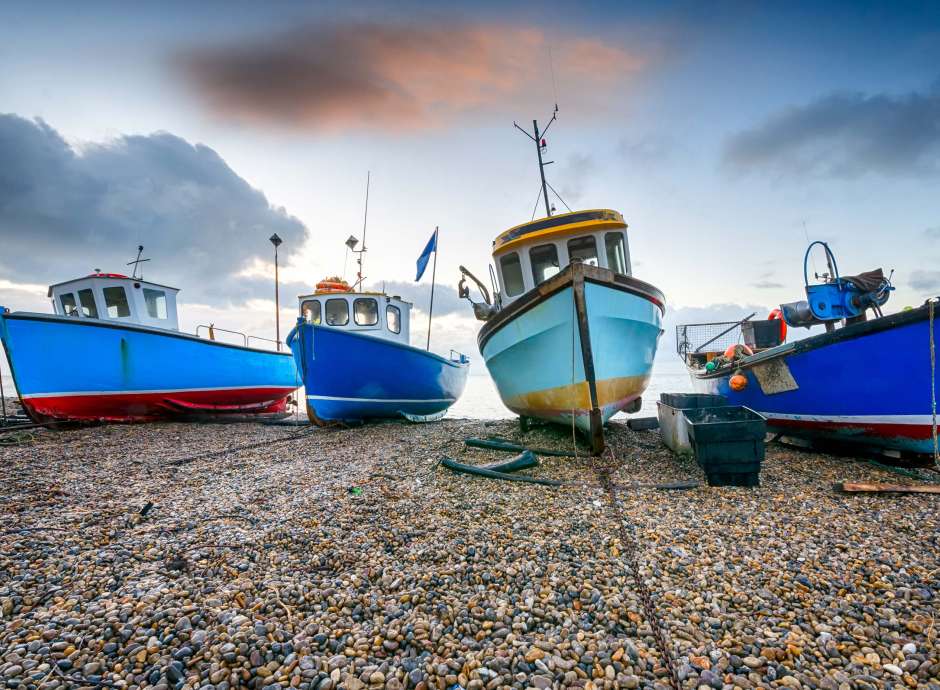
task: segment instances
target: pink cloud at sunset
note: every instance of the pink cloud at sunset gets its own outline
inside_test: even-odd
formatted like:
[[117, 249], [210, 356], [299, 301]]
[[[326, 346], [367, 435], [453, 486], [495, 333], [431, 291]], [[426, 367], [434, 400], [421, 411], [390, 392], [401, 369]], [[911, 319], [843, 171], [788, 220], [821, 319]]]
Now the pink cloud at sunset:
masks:
[[194, 90], [215, 116], [244, 123], [310, 130], [369, 129], [403, 131], [446, 125], [468, 113], [512, 111], [528, 104], [548, 106], [553, 98], [548, 58], [550, 48], [558, 84], [567, 100], [583, 99], [590, 110], [605, 102], [603, 89], [624, 83], [644, 66], [644, 59], [597, 39], [574, 36], [547, 36], [541, 29], [487, 24], [459, 24], [387, 25], [350, 23], [337, 25], [308, 26], [254, 40], [191, 50], [179, 55], [175, 61]]

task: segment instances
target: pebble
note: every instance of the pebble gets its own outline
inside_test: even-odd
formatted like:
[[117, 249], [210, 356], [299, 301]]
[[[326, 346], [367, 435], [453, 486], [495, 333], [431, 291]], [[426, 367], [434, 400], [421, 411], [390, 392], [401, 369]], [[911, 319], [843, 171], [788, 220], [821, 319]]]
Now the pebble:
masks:
[[[356, 429], [315, 430], [291, 442], [273, 443], [297, 430], [248, 424], [109, 426], [39, 434], [32, 446], [0, 447], [0, 517], [34, 531], [1, 535], [0, 674], [7, 687], [30, 687], [56, 668], [105, 687], [171, 689], [387, 690], [569, 688], [587, 690], [667, 688], [669, 678], [624, 556], [626, 549], [591, 460], [545, 457], [530, 474], [582, 483], [556, 489], [455, 475], [436, 465], [442, 454], [479, 464], [506, 458], [498, 453], [463, 449], [463, 437], [497, 435], [520, 439], [513, 421], [448, 420], [426, 425], [372, 424]], [[933, 498], [888, 496], [845, 497], [830, 490], [835, 480], [900, 481], [876, 467], [770, 445], [759, 488], [623, 493], [621, 508], [643, 544], [638, 559], [685, 688], [712, 690], [776, 687], [852, 690], [885, 687], [940, 687], [940, 658], [929, 622], [934, 618], [940, 555], [928, 537], [940, 530]], [[633, 432], [614, 420], [609, 439], [617, 459], [611, 477], [617, 484], [703, 479], [694, 461], [674, 458], [659, 446], [656, 433]], [[532, 446], [569, 447], [565, 431], [538, 427], [524, 437]], [[200, 457], [260, 440], [273, 442], [262, 447]], [[66, 686], [53, 674], [47, 690]], [[155, 504], [145, 517], [139, 511], [148, 500]]]

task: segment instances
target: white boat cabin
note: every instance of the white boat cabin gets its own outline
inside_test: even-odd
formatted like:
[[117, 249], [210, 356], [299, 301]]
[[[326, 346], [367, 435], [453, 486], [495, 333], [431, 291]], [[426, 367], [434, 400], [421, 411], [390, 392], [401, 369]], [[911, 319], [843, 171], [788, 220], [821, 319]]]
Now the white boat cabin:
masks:
[[500, 288], [499, 299], [504, 306], [540, 284], [555, 275], [574, 260], [608, 269], [616, 273], [628, 276], [632, 274], [626, 225], [620, 212], [607, 210], [577, 212], [558, 215], [517, 226], [501, 234], [494, 242], [493, 256]]
[[410, 345], [410, 310], [412, 305], [399, 297], [370, 292], [319, 292], [299, 297], [300, 313], [307, 322], [315, 325], [356, 332]]
[[52, 298], [54, 312], [58, 315], [84, 319], [97, 319], [129, 324], [136, 324], [178, 331], [177, 299], [178, 289], [128, 277], [124, 275], [98, 272], [85, 277], [49, 286], [48, 296]]

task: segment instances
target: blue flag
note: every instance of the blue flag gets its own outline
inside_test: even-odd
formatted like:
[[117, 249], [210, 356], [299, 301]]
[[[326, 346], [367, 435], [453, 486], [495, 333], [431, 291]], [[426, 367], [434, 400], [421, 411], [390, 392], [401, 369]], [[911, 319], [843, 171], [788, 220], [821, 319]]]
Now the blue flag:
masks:
[[436, 252], [437, 248], [437, 241], [438, 231], [436, 228], [435, 230], [425, 247], [422, 253], [417, 260], [417, 270], [416, 281], [419, 281], [422, 277], [425, 271], [432, 252]]

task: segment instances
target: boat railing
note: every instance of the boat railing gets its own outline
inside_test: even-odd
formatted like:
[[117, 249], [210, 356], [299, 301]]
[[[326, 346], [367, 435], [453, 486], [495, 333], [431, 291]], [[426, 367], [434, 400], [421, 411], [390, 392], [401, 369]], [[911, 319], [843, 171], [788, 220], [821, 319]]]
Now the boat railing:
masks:
[[722, 352], [730, 346], [743, 342], [742, 324], [755, 315], [751, 315], [744, 320], [730, 322], [718, 322], [691, 324], [681, 324], [676, 326], [676, 342], [677, 352], [684, 361], [688, 362], [690, 358], [707, 351], [716, 352]]
[[469, 362], [469, 358], [464, 354], [453, 349], [450, 349], [450, 360], [459, 363], [464, 364]]
[[202, 337], [201, 332], [202, 328], [207, 330], [208, 339], [215, 341], [215, 333], [221, 332], [238, 336], [242, 338], [242, 344], [247, 347], [248, 343], [248, 336], [241, 332], [215, 327], [213, 323], [208, 325], [201, 325], [197, 326], [196, 333], [197, 337]]
[[281, 351], [282, 342], [274, 339], [271, 339], [258, 336], [249, 335], [247, 339], [250, 346], [252, 340], [262, 341], [266, 343], [270, 343], [275, 345], [277, 350]]

